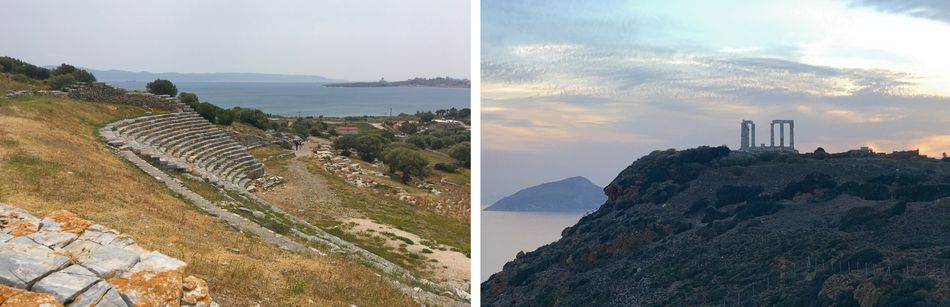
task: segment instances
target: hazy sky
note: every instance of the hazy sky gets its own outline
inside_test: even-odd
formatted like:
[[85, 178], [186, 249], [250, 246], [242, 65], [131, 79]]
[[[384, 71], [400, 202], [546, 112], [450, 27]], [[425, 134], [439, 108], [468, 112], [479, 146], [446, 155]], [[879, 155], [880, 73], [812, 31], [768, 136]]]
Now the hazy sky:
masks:
[[775, 118], [796, 120], [796, 147], [805, 152], [820, 146], [835, 152], [869, 145], [880, 151], [915, 149], [932, 156], [950, 151], [950, 21], [950, 6], [937, 1], [841, 1], [819, 0], [779, 1], [646, 1], [601, 1], [591, 4], [574, 1], [515, 1], [483, 0], [482, 5], [482, 100], [483, 196], [488, 202], [529, 185], [582, 174], [602, 186], [633, 161], [653, 150], [725, 144], [734, 149], [738, 147], [740, 120], [747, 119], [757, 122], [757, 143], [768, 143], [768, 122]]
[[465, 0], [335, 1], [233, 1], [229, 0], [117, 1], [30, 0], [4, 2], [0, 28], [5, 29], [0, 40], [0, 55], [8, 55], [39, 65], [52, 65], [65, 62], [84, 67], [159, 72], [240, 72], [308, 74], [351, 80], [376, 80], [382, 77], [392, 80], [420, 77], [450, 76], [470, 79], [470, 2]]

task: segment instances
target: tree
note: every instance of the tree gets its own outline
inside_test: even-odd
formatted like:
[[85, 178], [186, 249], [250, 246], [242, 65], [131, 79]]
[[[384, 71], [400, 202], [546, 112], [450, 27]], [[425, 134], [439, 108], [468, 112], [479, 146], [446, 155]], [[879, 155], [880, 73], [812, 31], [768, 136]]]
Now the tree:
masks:
[[421, 121], [426, 123], [432, 121], [435, 117], [435, 115], [431, 112], [421, 112], [417, 115], [419, 116]]
[[384, 130], [381, 134], [381, 136], [389, 141], [395, 141], [396, 137], [394, 133], [388, 130]]
[[85, 70], [80, 69], [75, 71], [71, 74], [75, 79], [76, 81], [80, 82], [89, 83], [96, 82], [96, 79], [94, 75]]
[[[350, 150], [356, 146], [356, 135], [345, 135], [334, 140], [333, 145], [334, 148], [348, 153]], [[348, 154], [344, 155], [348, 157]], [[335, 130], [330, 130], [333, 131]]]
[[388, 142], [382, 137], [374, 135], [363, 135], [356, 138], [353, 147], [357, 152], [361, 159], [368, 162], [373, 162], [382, 155], [385, 146]]
[[199, 99], [197, 95], [193, 93], [185, 92], [181, 92], [179, 95], [179, 99], [181, 102], [186, 104], [193, 108], [196, 108], [199, 102]]
[[407, 140], [407, 142], [421, 149], [425, 149], [427, 146], [427, 139], [425, 136], [421, 135], [411, 135]]
[[73, 66], [64, 63], [54, 69], [50, 72], [51, 76], [65, 75], [69, 75], [79, 70]]
[[464, 165], [466, 168], [470, 167], [471, 161], [471, 151], [470, 142], [463, 142], [452, 146], [449, 150], [449, 155], [453, 158], [460, 164]]
[[52, 90], [62, 90], [72, 85], [76, 82], [75, 78], [70, 74], [66, 74], [64, 75], [60, 75], [54, 76], [48, 79], [47, 83]]
[[442, 138], [438, 138], [429, 136], [429, 146], [432, 149], [436, 150], [441, 149], [445, 147], [445, 144]]
[[176, 96], [178, 92], [177, 88], [171, 81], [162, 79], [156, 79], [155, 81], [149, 82], [146, 86], [147, 92], [158, 95], [163, 95]]
[[401, 172], [400, 181], [407, 184], [413, 176], [418, 177], [423, 177], [429, 174], [429, 161], [419, 153], [414, 150], [402, 147], [393, 147], [385, 152], [383, 159], [384, 163], [389, 166], [389, 173], [395, 175]]
[[418, 130], [418, 124], [417, 124], [413, 122], [403, 122], [399, 127], [399, 131], [408, 135], [416, 134], [415, 133], [419, 131]]

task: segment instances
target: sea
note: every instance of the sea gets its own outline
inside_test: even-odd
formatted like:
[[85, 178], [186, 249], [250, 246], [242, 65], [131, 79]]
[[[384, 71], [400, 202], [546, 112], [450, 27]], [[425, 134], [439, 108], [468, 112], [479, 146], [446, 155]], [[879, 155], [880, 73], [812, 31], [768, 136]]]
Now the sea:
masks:
[[[289, 116], [341, 116], [384, 115], [404, 113], [413, 114], [418, 111], [430, 111], [453, 108], [470, 108], [470, 89], [464, 88], [394, 87], [359, 88], [345, 87], [327, 87], [322, 84], [314, 83], [233, 82], [175, 82], [179, 92], [191, 92], [197, 94], [200, 100], [210, 102], [223, 108], [239, 107], [259, 109], [270, 114]], [[144, 90], [147, 82], [127, 82], [105, 82], [111, 85], [129, 90]]]
[[500, 271], [504, 264], [514, 259], [519, 251], [528, 252], [558, 240], [562, 231], [566, 227], [576, 224], [586, 213], [513, 212], [501, 211], [481, 211], [482, 250], [481, 281], [486, 281], [491, 275]]

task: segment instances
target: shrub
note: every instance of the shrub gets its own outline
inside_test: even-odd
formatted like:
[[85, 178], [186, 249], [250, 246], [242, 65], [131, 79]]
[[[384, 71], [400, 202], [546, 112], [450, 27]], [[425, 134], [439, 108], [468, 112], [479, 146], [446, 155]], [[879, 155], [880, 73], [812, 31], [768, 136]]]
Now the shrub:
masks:
[[866, 183], [864, 184], [860, 184], [844, 190], [848, 194], [868, 200], [886, 200], [891, 198], [891, 194], [889, 188], [883, 184], [873, 183]]
[[75, 79], [75, 80], [79, 82], [90, 83], [97, 81], [94, 75], [85, 70], [81, 69], [77, 70], [71, 74]]
[[206, 102], [198, 103], [198, 106], [195, 111], [202, 117], [208, 121], [215, 122], [215, 118], [216, 114], [220, 108], [210, 103]]
[[436, 163], [434, 167], [437, 171], [438, 170], [449, 173], [455, 173], [459, 168], [458, 166], [454, 164], [442, 163]]
[[810, 195], [815, 196], [814, 201], [828, 200], [835, 196], [834, 190], [837, 185], [836, 182], [830, 175], [815, 172], [808, 175], [800, 181], [790, 183], [780, 192], [776, 195], [780, 199], [791, 199], [805, 195]]
[[47, 83], [52, 90], [63, 90], [71, 86], [76, 82], [75, 78], [69, 74], [64, 75], [59, 75], [52, 77], [48, 79]]
[[449, 155], [454, 159], [460, 164], [466, 167], [466, 168], [470, 166], [471, 160], [471, 148], [469, 142], [464, 142], [453, 146], [449, 150]]
[[712, 204], [711, 202], [704, 198], [703, 198], [696, 201], [692, 204], [690, 206], [684, 214], [685, 216], [690, 217], [694, 216], [697, 213], [711, 206]]
[[717, 191], [716, 207], [721, 207], [726, 205], [744, 202], [762, 193], [765, 189], [761, 186], [739, 186], [723, 185]]
[[218, 124], [225, 125], [231, 125], [233, 122], [234, 118], [233, 114], [230, 110], [224, 109], [218, 109], [215, 113], [215, 120]]
[[197, 95], [193, 93], [185, 92], [181, 92], [179, 95], [179, 99], [181, 102], [186, 104], [193, 108], [197, 108], [199, 101], [199, 99]]
[[747, 220], [756, 217], [770, 215], [783, 209], [782, 205], [770, 200], [756, 200], [740, 206], [735, 209], [735, 218], [740, 221]]
[[703, 223], [707, 223], [718, 220], [728, 218], [732, 216], [729, 212], [722, 212], [708, 206], [705, 210], [704, 216], [701, 221]]
[[163, 95], [176, 96], [178, 92], [177, 88], [171, 81], [162, 79], [157, 79], [148, 83], [146, 86], [147, 92], [158, 95]]

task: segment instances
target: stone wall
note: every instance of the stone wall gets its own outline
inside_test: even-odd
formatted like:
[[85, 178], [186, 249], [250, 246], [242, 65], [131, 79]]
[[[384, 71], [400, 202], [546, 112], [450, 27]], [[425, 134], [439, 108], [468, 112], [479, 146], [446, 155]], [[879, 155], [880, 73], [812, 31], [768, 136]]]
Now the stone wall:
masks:
[[155, 251], [148, 251], [140, 247], [128, 237], [63, 210], [53, 212], [43, 219], [38, 218], [23, 210], [0, 203], [0, 306], [218, 306], [211, 299], [206, 281], [193, 276], [184, 277], [185, 263]]
[[45, 96], [65, 98], [66, 97], [85, 101], [102, 102], [134, 105], [152, 108], [156, 108], [172, 110], [186, 110], [190, 112], [191, 108], [181, 102], [175, 97], [164, 95], [157, 95], [149, 93], [136, 91], [128, 91], [124, 89], [113, 87], [107, 84], [99, 82], [86, 84], [81, 82], [63, 91], [30, 91], [26, 90], [16, 91], [9, 91], [4, 97], [11, 98], [23, 96]]

